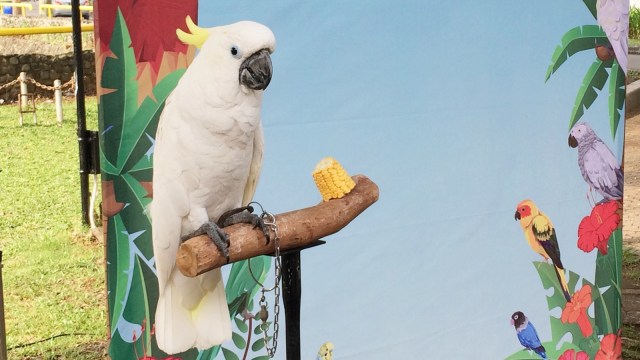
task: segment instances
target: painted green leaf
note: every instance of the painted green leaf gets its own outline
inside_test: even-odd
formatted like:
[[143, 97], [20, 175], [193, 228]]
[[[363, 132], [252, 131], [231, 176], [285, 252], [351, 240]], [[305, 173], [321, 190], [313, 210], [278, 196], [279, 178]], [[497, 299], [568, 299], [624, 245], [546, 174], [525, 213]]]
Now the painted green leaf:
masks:
[[589, 11], [590, 11], [594, 18], [597, 18], [596, 5], [597, 0], [583, 0], [584, 3], [587, 7]]
[[[138, 291], [129, 298], [137, 302], [128, 308], [136, 310], [137, 314], [136, 319], [141, 317], [140, 322], [145, 321], [150, 325], [152, 321], [150, 311], [150, 306], [148, 297], [147, 282], [144, 272], [143, 266], [140, 262], [140, 258], [136, 257], [134, 266], [135, 270], [133, 281], [138, 287]], [[151, 325], [145, 326], [144, 335], [140, 340], [145, 342], [145, 348], [148, 349], [151, 347]]]
[[[251, 350], [255, 352], [260, 350], [264, 348], [265, 346], [265, 342], [264, 338], [261, 338], [257, 340], [252, 344]], [[270, 337], [267, 338], [270, 339]]]
[[571, 129], [578, 120], [583, 116], [585, 108], [589, 108], [598, 96], [598, 92], [595, 90], [602, 90], [609, 76], [606, 70], [608, 64], [596, 59], [591, 65], [584, 78], [581, 86], [578, 92], [570, 118], [569, 129]]
[[[570, 332], [573, 344], [578, 346], [582, 350], [593, 356], [599, 347], [599, 342], [596, 336], [595, 327], [593, 335], [585, 339], [578, 325], [571, 323], [563, 323], [559, 317], [550, 316], [550, 326], [552, 334], [552, 343], [558, 344], [564, 335]], [[538, 272], [544, 288], [547, 289], [554, 288], [553, 294], [547, 297], [548, 308], [551, 310], [558, 308], [562, 311], [565, 307], [567, 302], [563, 295], [562, 290], [558, 282], [553, 265], [545, 262], [533, 262]], [[581, 276], [572, 271], [567, 271], [568, 286], [572, 295]], [[596, 287], [586, 279], [582, 278], [581, 287], [586, 286], [590, 286], [592, 291], [592, 300], [596, 300], [600, 297], [600, 293]], [[587, 314], [593, 327], [594, 319]]]
[[129, 288], [128, 278], [122, 275], [130, 272], [130, 257], [131, 257], [128, 237], [120, 216], [120, 214], [116, 214], [110, 221], [113, 225], [113, 231], [107, 234], [114, 235], [109, 243], [116, 246], [116, 264], [109, 264], [109, 266], [115, 266], [117, 270], [115, 276], [110, 277], [110, 281], [118, 284], [109, 291], [115, 290], [115, 297], [114, 306], [111, 315], [111, 336], [114, 336], [117, 329], [116, 325], [123, 313], [125, 305], [122, 299], [125, 299]]
[[[116, 176], [118, 175], [118, 171], [114, 165], [110, 163], [105, 154], [103, 151], [104, 147], [100, 146], [100, 157], [101, 173], [103, 176], [106, 175], [111, 175]], [[104, 180], [111, 180], [113, 176], [109, 176], [103, 179]]]
[[[573, 349], [577, 351], [581, 351], [577, 346], [567, 342], [566, 341], [560, 349], [556, 350], [556, 344], [551, 341], [546, 342], [542, 342], [542, 344], [545, 348], [548, 359], [558, 359], [566, 350]], [[505, 358], [505, 360], [529, 360], [540, 359], [540, 357], [532, 351], [528, 351], [524, 349], [522, 349]], [[519, 347], [520, 345], [517, 339], [517, 336], [514, 329], [514, 341]]]
[[134, 195], [132, 200], [136, 202], [136, 204], [140, 209], [144, 215], [147, 219], [150, 228], [151, 221], [149, 211], [146, 211], [152, 200], [148, 196], [147, 190], [141, 185], [139, 181], [129, 174], [123, 174], [122, 178], [126, 183], [131, 191]]
[[247, 333], [249, 329], [249, 327], [246, 323], [246, 322], [241, 319], [237, 317], [234, 317], [234, 320], [238, 329], [239, 330], [243, 333]]
[[219, 346], [214, 346], [213, 348], [205, 350], [199, 352], [197, 357], [196, 360], [213, 360], [216, 358], [220, 351], [221, 347]]
[[145, 98], [136, 112], [130, 119], [125, 119], [125, 124], [127, 131], [123, 137], [118, 156], [118, 167], [123, 172], [127, 172], [133, 167], [139, 163], [141, 159], [149, 158], [149, 148], [151, 144], [148, 136], [154, 138], [157, 128], [160, 115], [164, 107], [164, 103], [186, 70], [180, 69], [169, 74], [154, 86], [153, 93], [155, 100], [149, 97]]
[[253, 360], [270, 360], [271, 358], [267, 355], [262, 355], [260, 356], [258, 356], [251, 359]]
[[241, 294], [228, 304], [230, 316], [234, 317], [235, 319], [236, 315], [240, 315], [243, 311], [243, 310], [247, 309], [247, 304], [249, 299], [249, 295], [245, 292]]
[[246, 340], [239, 334], [235, 332], [233, 332], [232, 335], [232, 340], [237, 348], [242, 349], [244, 349], [246, 346]]
[[557, 71], [564, 62], [570, 57], [576, 53], [585, 50], [594, 49], [596, 44], [609, 43], [606, 35], [598, 25], [583, 25], [571, 29], [562, 36], [561, 44], [556, 47], [552, 56], [551, 63], [549, 66], [544, 80], [547, 81], [553, 73]]
[[[104, 155], [111, 164], [118, 164], [118, 154], [124, 131], [124, 120], [133, 115], [137, 110], [138, 85], [136, 80], [137, 70], [134, 53], [131, 44], [131, 39], [125, 22], [122, 13], [118, 10], [109, 48], [114, 56], [106, 58], [103, 66], [101, 86], [112, 91], [105, 92], [100, 98], [100, 129], [103, 129], [100, 137], [101, 147], [104, 151]], [[109, 117], [104, 114], [105, 109], [109, 109]]]
[[258, 281], [262, 283], [265, 279], [271, 265], [271, 257], [267, 256], [259, 256], [251, 259], [234, 263], [230, 272], [225, 289], [228, 302], [230, 302], [244, 292], [248, 292], [250, 299], [254, 297], [260, 287], [249, 271], [248, 267], [250, 262], [252, 271]]
[[616, 134], [621, 117], [621, 113], [625, 102], [626, 89], [625, 88], [625, 75], [617, 61], [614, 60], [609, 77], [609, 113], [612, 136], [615, 139]]
[[225, 360], [240, 360], [240, 358], [233, 352], [223, 347], [222, 349], [224, 357]]
[[597, 254], [596, 265], [595, 284], [598, 289], [605, 289], [600, 298], [594, 301], [596, 321], [599, 336], [611, 333], [616, 333], [621, 326], [621, 285], [622, 277], [621, 273], [622, 253], [622, 233], [619, 228], [610, 236], [607, 255]]
[[264, 323], [260, 323], [255, 327], [254, 332], [254, 334], [258, 335], [263, 333], [264, 330], [269, 328], [271, 326], [272, 322], [268, 322], [270, 321]]
[[[553, 265], [545, 262], [534, 262], [534, 265], [539, 274], [544, 289], [554, 288], [553, 294], [547, 297], [547, 301], [549, 310], [557, 308], [564, 309], [567, 302], [565, 298], [555, 272]], [[574, 339], [582, 338], [581, 332], [577, 324], [563, 324], [560, 319], [550, 316], [550, 320], [552, 335], [552, 341], [558, 343], [567, 332], [571, 333]], [[569, 271], [567, 281], [571, 294], [576, 287], [579, 277], [576, 273]]]

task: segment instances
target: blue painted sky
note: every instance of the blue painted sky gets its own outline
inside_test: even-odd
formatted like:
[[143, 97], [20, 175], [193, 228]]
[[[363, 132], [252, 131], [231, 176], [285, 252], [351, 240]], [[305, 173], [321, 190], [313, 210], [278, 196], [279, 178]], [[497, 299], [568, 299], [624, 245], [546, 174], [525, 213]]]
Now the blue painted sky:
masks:
[[[575, 26], [596, 22], [581, 1], [501, 1], [407, 2], [377, 1], [357, 2], [309, 1], [201, 1], [199, 25], [208, 27], [249, 19], [267, 24], [277, 37], [277, 49], [273, 56], [274, 77], [264, 96], [263, 118], [266, 146], [262, 176], [255, 198], [274, 214], [309, 206], [321, 201], [310, 173], [322, 157], [335, 156], [351, 174], [365, 174], [380, 186], [380, 200], [341, 232], [327, 239], [326, 245], [303, 252], [302, 358], [311, 359], [324, 341], [334, 341], [336, 359], [503, 358], [521, 348], [509, 320], [513, 311], [522, 310], [535, 324], [543, 341], [551, 338], [545, 294], [532, 262], [542, 260], [528, 246], [514, 215], [516, 205], [525, 198], [533, 199], [556, 225], [564, 265], [593, 280], [595, 254], [583, 254], [576, 246], [578, 223], [591, 210], [586, 198], [587, 187], [578, 171], [576, 150], [567, 146], [568, 120], [578, 88], [595, 55], [591, 52], [575, 55], [545, 84], [544, 79], [551, 56], [563, 33]], [[583, 116], [612, 149], [619, 149], [610, 136], [605, 92]], [[284, 359], [284, 347], [275, 358]]]

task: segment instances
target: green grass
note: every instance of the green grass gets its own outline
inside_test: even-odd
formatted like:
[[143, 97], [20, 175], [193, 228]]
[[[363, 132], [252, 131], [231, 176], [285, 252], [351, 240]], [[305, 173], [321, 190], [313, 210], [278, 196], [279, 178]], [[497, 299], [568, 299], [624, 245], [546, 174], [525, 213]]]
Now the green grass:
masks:
[[622, 256], [622, 262], [623, 272], [625, 277], [631, 279], [636, 279], [639, 284], [640, 282], [640, 256], [636, 253], [629, 249], [624, 249]]
[[633, 7], [630, 9], [629, 16], [629, 38], [632, 39], [640, 39], [640, 9], [636, 8], [637, 7]]
[[[56, 125], [54, 104], [37, 102], [39, 125], [34, 125], [28, 115], [24, 127], [19, 126], [17, 105], [0, 105], [0, 245], [3, 251], [3, 271], [7, 340], [10, 359], [98, 359], [103, 357], [106, 334], [106, 295], [104, 281], [104, 250], [101, 241], [91, 240], [89, 228], [82, 225], [79, 188], [78, 157], [74, 101], [67, 100], [64, 107], [65, 119], [61, 127]], [[97, 106], [95, 97], [86, 100], [88, 129], [97, 129]]]

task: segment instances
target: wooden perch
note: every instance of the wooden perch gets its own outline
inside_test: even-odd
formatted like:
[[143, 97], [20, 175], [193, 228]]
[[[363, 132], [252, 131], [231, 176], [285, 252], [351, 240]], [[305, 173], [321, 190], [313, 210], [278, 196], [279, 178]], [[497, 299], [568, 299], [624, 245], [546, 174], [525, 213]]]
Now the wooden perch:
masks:
[[[281, 214], [275, 215], [276, 222], [280, 239], [280, 250], [283, 251], [303, 247], [315, 241], [339, 231], [378, 199], [379, 193], [378, 186], [364, 175], [356, 175], [352, 177], [356, 184], [355, 188], [342, 198], [326, 201], [314, 206]], [[177, 255], [176, 265], [185, 276], [193, 277], [226, 264], [226, 259], [220, 252], [208, 236], [202, 235], [187, 240], [180, 245]], [[273, 238], [268, 245], [262, 231], [248, 224], [236, 224], [223, 228], [230, 238], [229, 257], [229, 263], [247, 259], [255, 256], [273, 254], [275, 250]]]

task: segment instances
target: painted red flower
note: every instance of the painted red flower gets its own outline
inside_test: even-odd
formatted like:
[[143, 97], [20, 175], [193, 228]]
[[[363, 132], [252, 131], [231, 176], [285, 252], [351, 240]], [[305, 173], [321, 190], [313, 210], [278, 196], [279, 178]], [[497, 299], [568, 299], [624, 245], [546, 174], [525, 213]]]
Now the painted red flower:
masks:
[[607, 334], [602, 338], [600, 348], [596, 354], [595, 360], [622, 360], [622, 340], [618, 334]]
[[578, 229], [578, 248], [586, 252], [590, 252], [597, 247], [602, 254], [607, 254], [607, 249], [608, 241], [612, 233], [618, 226], [620, 222], [620, 216], [617, 212], [620, 205], [614, 200], [608, 202], [596, 205], [592, 210], [590, 215], [583, 218]]
[[570, 300], [566, 305], [561, 314], [561, 321], [564, 323], [577, 323], [584, 337], [592, 336], [593, 330], [590, 319], [587, 314], [587, 310], [592, 303], [591, 288], [589, 285], [584, 285], [580, 290], [573, 294]]
[[586, 352], [582, 351], [577, 352], [573, 349], [569, 349], [564, 352], [558, 359], [559, 360], [590, 360], [589, 356]]

